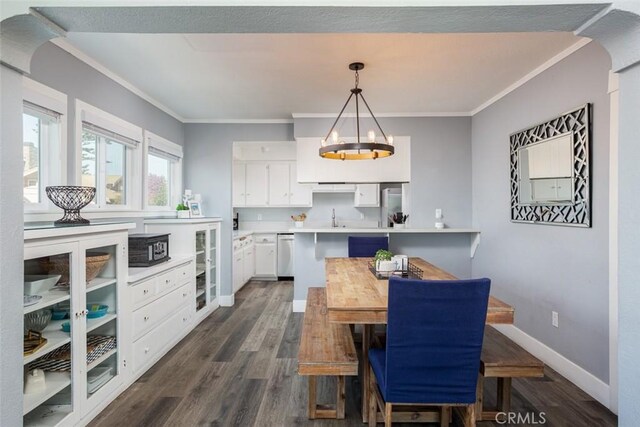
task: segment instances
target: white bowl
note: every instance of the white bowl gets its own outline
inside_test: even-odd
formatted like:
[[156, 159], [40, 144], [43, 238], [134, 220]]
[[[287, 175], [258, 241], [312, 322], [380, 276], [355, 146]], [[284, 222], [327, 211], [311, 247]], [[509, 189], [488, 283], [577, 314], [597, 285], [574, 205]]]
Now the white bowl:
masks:
[[60, 275], [24, 275], [24, 294], [29, 295], [41, 295], [46, 292], [52, 289], [62, 276]]

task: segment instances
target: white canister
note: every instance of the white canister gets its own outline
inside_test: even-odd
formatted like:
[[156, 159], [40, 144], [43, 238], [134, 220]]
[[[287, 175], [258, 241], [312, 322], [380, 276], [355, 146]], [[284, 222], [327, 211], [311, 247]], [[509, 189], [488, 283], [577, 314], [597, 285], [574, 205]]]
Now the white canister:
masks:
[[395, 271], [396, 267], [396, 263], [392, 260], [379, 260], [377, 261], [376, 262], [376, 271], [381, 272], [390, 272]]
[[294, 221], [296, 229], [297, 228], [303, 228], [304, 224], [304, 222], [302, 221]]
[[392, 257], [392, 261], [394, 262], [396, 266], [396, 270], [400, 270], [405, 271], [408, 269], [408, 256], [406, 255], [396, 255]]
[[442, 222], [436, 222], [435, 224], [435, 228], [440, 230], [445, 228], [445, 224]]

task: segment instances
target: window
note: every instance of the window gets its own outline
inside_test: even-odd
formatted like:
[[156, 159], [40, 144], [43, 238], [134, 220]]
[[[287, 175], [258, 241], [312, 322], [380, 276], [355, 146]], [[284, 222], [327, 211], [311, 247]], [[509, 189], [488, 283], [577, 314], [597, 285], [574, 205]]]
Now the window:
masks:
[[182, 157], [182, 147], [151, 133], [146, 131], [147, 150], [146, 171], [146, 208], [152, 210], [174, 210], [176, 205], [180, 202], [182, 181], [181, 161]]
[[142, 140], [142, 129], [118, 117], [76, 99], [76, 177], [75, 181], [78, 185], [96, 187], [95, 199], [85, 209], [97, 211], [136, 210], [141, 209], [142, 191], [141, 185], [142, 153], [138, 148]]
[[137, 142], [121, 135], [115, 134], [88, 123], [83, 123], [81, 150], [81, 185], [96, 187], [96, 195], [93, 203], [97, 207], [128, 207], [130, 196], [128, 191], [131, 162], [131, 151], [137, 147]]
[[60, 163], [55, 161], [55, 155], [58, 151], [61, 143], [60, 139], [60, 114], [46, 108], [25, 101], [23, 111], [23, 201], [26, 208], [35, 208], [39, 206], [45, 206], [47, 201], [44, 190], [47, 185], [55, 185], [60, 183], [60, 167], [51, 163]]

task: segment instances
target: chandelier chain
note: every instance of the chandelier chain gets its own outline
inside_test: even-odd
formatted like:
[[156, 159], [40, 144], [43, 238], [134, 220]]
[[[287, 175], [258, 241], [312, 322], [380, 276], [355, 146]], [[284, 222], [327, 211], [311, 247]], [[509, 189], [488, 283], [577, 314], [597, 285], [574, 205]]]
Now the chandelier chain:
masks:
[[358, 88], [359, 84], [359, 74], [357, 69], [355, 72], [355, 88]]

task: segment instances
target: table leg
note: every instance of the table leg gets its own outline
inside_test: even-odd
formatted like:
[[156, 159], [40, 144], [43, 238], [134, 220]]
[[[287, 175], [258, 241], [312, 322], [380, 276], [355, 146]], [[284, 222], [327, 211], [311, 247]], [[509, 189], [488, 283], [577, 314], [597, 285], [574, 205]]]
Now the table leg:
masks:
[[363, 423], [368, 423], [369, 385], [369, 378], [370, 372], [368, 358], [368, 350], [370, 346], [370, 341], [372, 325], [366, 324], [363, 325], [362, 340], [362, 367], [363, 371], [362, 390], [362, 419]]

